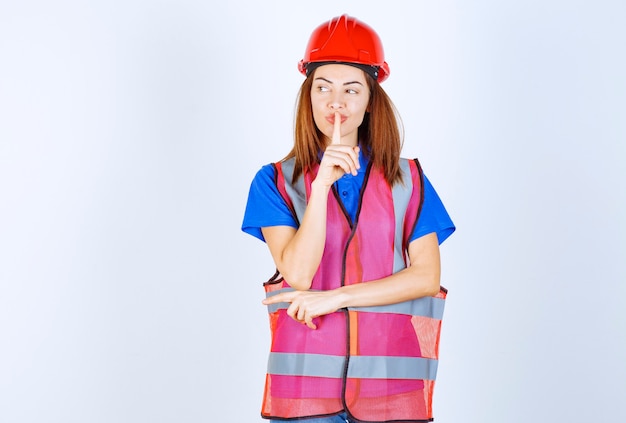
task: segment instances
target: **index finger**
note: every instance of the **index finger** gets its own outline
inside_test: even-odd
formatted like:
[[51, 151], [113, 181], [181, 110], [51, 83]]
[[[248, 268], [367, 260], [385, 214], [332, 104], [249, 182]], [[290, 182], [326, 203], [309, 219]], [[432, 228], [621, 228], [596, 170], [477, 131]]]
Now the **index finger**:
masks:
[[335, 112], [334, 117], [334, 124], [332, 140], [332, 144], [341, 144], [341, 115], [339, 112]]
[[291, 302], [293, 299], [293, 294], [290, 292], [284, 292], [264, 299], [262, 302], [264, 305], [268, 305], [273, 304], [284, 302]]

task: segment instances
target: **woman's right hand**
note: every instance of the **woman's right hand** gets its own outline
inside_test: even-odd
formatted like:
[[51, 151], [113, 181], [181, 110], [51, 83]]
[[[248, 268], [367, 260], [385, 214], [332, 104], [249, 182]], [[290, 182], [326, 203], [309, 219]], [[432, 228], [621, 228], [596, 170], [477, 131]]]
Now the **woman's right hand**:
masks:
[[339, 112], [335, 112], [333, 132], [331, 143], [327, 146], [320, 164], [319, 170], [315, 181], [320, 183], [325, 186], [329, 187], [346, 173], [356, 175], [357, 171], [360, 167], [359, 160], [359, 147], [341, 144], [341, 116]]

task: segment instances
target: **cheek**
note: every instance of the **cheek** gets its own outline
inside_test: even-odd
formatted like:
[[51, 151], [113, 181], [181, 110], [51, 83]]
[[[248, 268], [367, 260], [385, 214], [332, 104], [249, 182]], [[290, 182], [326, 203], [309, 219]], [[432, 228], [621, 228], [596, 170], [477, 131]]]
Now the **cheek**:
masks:
[[359, 124], [360, 125], [364, 118], [365, 114], [367, 111], [367, 104], [361, 103], [357, 104], [359, 105], [355, 105], [355, 108], [352, 110], [356, 110], [355, 111], [353, 115], [358, 120]]
[[313, 118], [315, 125], [319, 128], [323, 121], [324, 117], [323, 113], [320, 111], [313, 108], [312, 113], [313, 111]]

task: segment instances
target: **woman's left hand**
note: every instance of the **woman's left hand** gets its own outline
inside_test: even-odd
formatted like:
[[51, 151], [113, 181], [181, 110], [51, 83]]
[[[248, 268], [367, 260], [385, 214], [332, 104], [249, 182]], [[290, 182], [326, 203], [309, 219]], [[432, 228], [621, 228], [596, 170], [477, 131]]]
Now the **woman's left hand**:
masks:
[[268, 305], [287, 301], [290, 305], [287, 310], [287, 314], [292, 318], [300, 323], [305, 324], [312, 329], [318, 328], [313, 322], [314, 318], [337, 311], [340, 307], [339, 297], [332, 291], [297, 291], [284, 292], [263, 300], [263, 304]]

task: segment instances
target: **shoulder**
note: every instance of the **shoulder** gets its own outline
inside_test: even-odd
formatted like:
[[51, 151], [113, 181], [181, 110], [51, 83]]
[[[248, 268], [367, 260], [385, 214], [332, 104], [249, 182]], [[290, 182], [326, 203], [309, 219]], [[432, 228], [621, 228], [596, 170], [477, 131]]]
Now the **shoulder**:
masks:
[[242, 230], [264, 241], [261, 229], [263, 227], [283, 225], [286, 226], [298, 227], [288, 206], [279, 191], [276, 182], [277, 168], [275, 163], [271, 163], [261, 167], [257, 172], [251, 184], [249, 192], [242, 226]]
[[285, 170], [292, 169], [295, 163], [295, 158], [292, 158], [266, 164], [261, 167], [257, 172], [255, 179], [259, 178], [260, 179], [274, 179], [279, 172], [284, 172]]
[[263, 177], [272, 176], [275, 174], [276, 170], [276, 163], [270, 163], [263, 165], [257, 172], [257, 173], [255, 177]]
[[420, 163], [417, 158], [407, 158], [401, 157], [399, 160], [401, 170], [404, 176], [405, 175], [409, 174], [412, 180], [421, 184], [424, 177], [422, 168]]
[[261, 168], [260, 167], [254, 176], [252, 182], [252, 186], [265, 186], [269, 184], [274, 185], [276, 177], [276, 167], [275, 163], [264, 164]]

